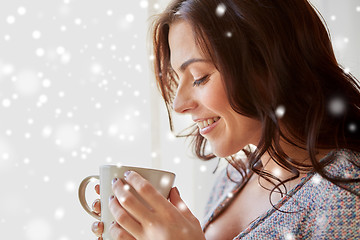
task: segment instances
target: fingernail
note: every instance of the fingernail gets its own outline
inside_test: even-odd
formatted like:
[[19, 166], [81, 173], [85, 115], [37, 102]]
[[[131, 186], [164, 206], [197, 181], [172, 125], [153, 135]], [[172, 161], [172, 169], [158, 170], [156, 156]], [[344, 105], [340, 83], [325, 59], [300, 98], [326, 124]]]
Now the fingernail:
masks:
[[99, 222], [95, 222], [94, 224], [93, 222], [93, 228], [96, 232], [99, 228]]
[[92, 205], [92, 209], [94, 210], [95, 208], [96, 203], [97, 205], [97, 201], [94, 201]]
[[117, 180], [118, 182], [118, 178], [114, 178], [112, 181], [112, 184], [114, 184]]
[[178, 195], [180, 196], [180, 192], [179, 191], [176, 186], [175, 189]]
[[131, 171], [126, 171], [124, 174], [125, 180], [131, 173]]

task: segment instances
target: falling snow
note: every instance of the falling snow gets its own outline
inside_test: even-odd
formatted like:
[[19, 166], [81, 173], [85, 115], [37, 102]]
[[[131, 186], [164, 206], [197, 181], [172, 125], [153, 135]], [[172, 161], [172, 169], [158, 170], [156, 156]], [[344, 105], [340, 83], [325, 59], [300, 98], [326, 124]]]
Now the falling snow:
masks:
[[123, 190], [129, 191], [130, 189], [130, 185], [126, 184], [125, 184], [123, 188], [125, 189]]
[[296, 239], [293, 233], [286, 233], [285, 236], [285, 240], [295, 240]]
[[344, 114], [346, 109], [346, 104], [343, 98], [339, 97], [335, 97], [331, 99], [330, 100], [328, 106], [330, 113], [334, 116], [339, 116]]
[[232, 36], [232, 32], [229, 31], [228, 30], [225, 34], [226, 37], [231, 38]]
[[284, 115], [286, 110], [284, 106], [283, 105], [279, 105], [276, 109], [275, 111], [275, 115], [279, 118], [282, 118]]
[[225, 4], [221, 3], [217, 6], [216, 10], [216, 14], [218, 17], [222, 17], [225, 13], [226, 12], [226, 8]]
[[201, 165], [199, 169], [201, 172], [206, 172], [207, 170], [207, 166], [205, 165]]
[[348, 126], [348, 130], [353, 133], [357, 132], [358, 128], [356, 124], [354, 123], [350, 123]]
[[160, 185], [166, 187], [164, 186], [168, 186], [171, 180], [169, 176], [165, 175], [161, 178]]
[[319, 174], [315, 174], [312, 178], [312, 182], [315, 184], [319, 184], [320, 183], [322, 178]]
[[[159, 12], [164, 6], [147, 0], [129, 1], [125, 8], [119, 0], [106, 5], [102, 1], [62, 0], [55, 4], [49, 4], [43, 0], [31, 2], [11, 1], [1, 7], [2, 15], [0, 34], [0, 176], [3, 183], [2, 192], [5, 197], [0, 198], [0, 230], [7, 229], [1, 235], [5, 239], [44, 240], [67, 240], [96, 238], [89, 228], [93, 220], [84, 213], [77, 199], [78, 184], [83, 177], [97, 173], [99, 165], [105, 164], [150, 166], [159, 164], [164, 168], [176, 172], [176, 184], [182, 193], [182, 197], [195, 196], [187, 201], [197, 215], [202, 216], [201, 207], [196, 205], [206, 201], [210, 187], [207, 177], [213, 177], [211, 161], [198, 163], [191, 155], [182, 139], [169, 132], [167, 116], [159, 97], [149, 66], [155, 58], [146, 48], [149, 12]], [[338, 26], [349, 26], [348, 31], [342, 27], [340, 32], [332, 32], [334, 49], [344, 62], [344, 71], [359, 76], [357, 60], [360, 53], [352, 26], [360, 16], [360, 6], [352, 5], [352, 13], [337, 11], [324, 13], [332, 30]], [[334, 115], [343, 114], [346, 109], [342, 98], [332, 98], [326, 109]], [[229, 9], [221, 2], [214, 11], [217, 17], [224, 18]], [[183, 120], [175, 121], [175, 130], [182, 130], [193, 122]], [[347, 126], [349, 132], [355, 133], [359, 132], [359, 122], [350, 122]], [[223, 29], [220, 34], [226, 39], [236, 36], [232, 29]], [[279, 105], [275, 113], [279, 119], [285, 115], [285, 106]], [[321, 176], [315, 175], [312, 179], [313, 184], [321, 184]], [[165, 186], [171, 180], [164, 176], [159, 182]], [[211, 145], [206, 145], [206, 152], [211, 152]], [[195, 188], [181, 187], [190, 185], [196, 182]], [[186, 205], [180, 204], [179, 209], [186, 209]], [[290, 235], [284, 235], [285, 239], [292, 239]]]

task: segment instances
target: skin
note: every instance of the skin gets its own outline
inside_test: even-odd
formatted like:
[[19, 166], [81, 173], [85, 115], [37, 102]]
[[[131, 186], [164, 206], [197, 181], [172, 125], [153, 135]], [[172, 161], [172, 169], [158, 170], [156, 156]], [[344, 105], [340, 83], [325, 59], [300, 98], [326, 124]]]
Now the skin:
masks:
[[[215, 128], [203, 135], [210, 143], [213, 153], [219, 157], [225, 157], [236, 153], [247, 145], [257, 143], [261, 133], [261, 122], [241, 115], [232, 109], [227, 99], [221, 75], [212, 63], [200, 52], [200, 48], [196, 45], [190, 24], [184, 21], [177, 21], [170, 26], [169, 43], [171, 54], [171, 65], [180, 80], [173, 106], [174, 110], [181, 114], [190, 114], [194, 120], [220, 117]], [[165, 239], [189, 239], [200, 240], [205, 238], [199, 222], [182, 200], [176, 188], [171, 189], [169, 199], [166, 199], [144, 179], [133, 171], [125, 180], [148, 202], [152, 209], [148, 209], [141, 203], [128, 191], [124, 187], [124, 182], [118, 179], [113, 185], [114, 198], [109, 201], [109, 208], [117, 221], [109, 228], [114, 239]], [[261, 160], [266, 170], [272, 172], [276, 170], [282, 179], [288, 177], [289, 173], [279, 167], [266, 153]], [[284, 151], [292, 158], [307, 161], [307, 152], [296, 148], [291, 145], [281, 142]], [[100, 240], [103, 230], [103, 223], [95, 222], [92, 226], [92, 230]], [[100, 200], [96, 200], [93, 205], [94, 212], [101, 214]], [[204, 78], [208, 76], [205, 81], [194, 87], [194, 81]], [[286, 183], [290, 188], [298, 183], [298, 179]], [[323, 157], [328, 151], [319, 151], [319, 158]], [[95, 190], [99, 195], [99, 186], [97, 185]]]
[[[175, 111], [182, 114], [190, 114], [194, 120], [199, 119], [206, 119], [218, 116], [221, 118], [217, 126], [210, 132], [206, 134], [201, 134], [209, 141], [212, 150], [215, 155], [219, 157], [225, 157], [234, 154], [250, 143], [255, 144], [260, 137], [261, 129], [261, 124], [259, 121], [246, 117], [235, 112], [231, 107], [227, 99], [221, 75], [214, 65], [201, 53], [199, 48], [196, 44], [192, 34], [191, 25], [183, 21], [180, 21], [173, 24], [170, 29], [169, 37], [169, 41], [171, 53], [171, 64], [178, 76], [179, 80], [179, 85], [173, 105]], [[200, 59], [205, 61], [192, 62], [184, 69], [180, 69], [182, 64], [190, 59]], [[200, 79], [205, 76], [209, 76], [208, 80], [197, 86], [193, 86], [194, 80]]]
[[[183, 202], [176, 188], [172, 188], [170, 192], [169, 199], [165, 199], [151, 184], [134, 171], [125, 178], [126, 182], [120, 179], [114, 179], [113, 186], [114, 197], [109, 200], [109, 207], [116, 220], [110, 227], [110, 233], [114, 239], [157, 239], [161, 240], [172, 239], [191, 239], [198, 240], [205, 239], [201, 228], [200, 223]], [[127, 184], [131, 185], [148, 203], [151, 207], [151, 210], [145, 206], [124, 187]], [[99, 237], [102, 233], [103, 229], [102, 225], [96, 228], [98, 221], [92, 227], [94, 233]], [[100, 204], [95, 202], [94, 207], [95, 212], [100, 212]], [[167, 225], [167, 229], [162, 227]]]

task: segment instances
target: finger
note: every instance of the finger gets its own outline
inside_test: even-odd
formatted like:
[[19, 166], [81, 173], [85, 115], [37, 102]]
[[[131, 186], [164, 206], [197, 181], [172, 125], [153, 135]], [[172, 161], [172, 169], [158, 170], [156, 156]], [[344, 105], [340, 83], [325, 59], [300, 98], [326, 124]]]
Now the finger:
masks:
[[153, 212], [149, 207], [144, 204], [146, 203], [141, 202], [139, 198], [134, 195], [130, 190], [131, 186], [122, 179], [117, 179], [117, 177], [114, 181], [112, 188], [114, 194], [118, 200], [122, 207], [140, 222], [148, 220], [150, 220]]
[[94, 187], [97, 194], [100, 195], [100, 185], [98, 184], [96, 185], [94, 186], [96, 187]]
[[174, 187], [170, 190], [169, 197], [170, 201], [184, 216], [186, 218], [191, 221], [197, 221], [197, 219], [190, 210], [182, 199], [181, 200], [180, 194], [177, 188], [175, 187]]
[[131, 171], [125, 178], [128, 183], [140, 194], [147, 203], [154, 208], [154, 210], [158, 212], [167, 211], [168, 209], [169, 204], [166, 198], [158, 191], [154, 188], [150, 182], [145, 179], [139, 174], [133, 171]]
[[123, 228], [116, 223], [112, 223], [114, 224], [111, 224], [110, 229], [109, 227], [110, 234], [114, 240], [137, 240], [131, 235]]
[[104, 226], [103, 222], [94, 222], [92, 225], [92, 229], [93, 233], [98, 237], [101, 237], [104, 229]]
[[109, 207], [109, 208], [117, 223], [128, 232], [132, 235], [135, 236], [139, 236], [142, 232], [143, 230], [141, 224], [132, 217], [119, 203], [117, 199], [118, 198], [112, 197], [114, 198], [110, 198]]
[[94, 212], [100, 216], [101, 210], [101, 203], [100, 199], [96, 199], [93, 203], [92, 206], [93, 212]]

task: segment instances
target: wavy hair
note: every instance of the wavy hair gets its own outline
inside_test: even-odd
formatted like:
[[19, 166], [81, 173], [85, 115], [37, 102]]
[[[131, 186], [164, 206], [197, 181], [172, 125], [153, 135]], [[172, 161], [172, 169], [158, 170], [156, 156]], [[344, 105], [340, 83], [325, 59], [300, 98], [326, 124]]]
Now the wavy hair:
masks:
[[[249, 167], [232, 158], [227, 160], [241, 173], [245, 173], [246, 166], [276, 186], [272, 191], [280, 185], [299, 176], [299, 170], [313, 170], [328, 180], [346, 189], [346, 183], [360, 182], [360, 179], [345, 179], [329, 175], [324, 168], [332, 159], [322, 162], [316, 160], [317, 149], [336, 149], [345, 148], [360, 152], [360, 86], [356, 78], [344, 70], [335, 57], [326, 24], [318, 11], [306, 0], [173, 0], [164, 12], [156, 16], [153, 27], [154, 64], [157, 84], [167, 107], [171, 129], [173, 130], [171, 118], [172, 104], [178, 84], [176, 76], [170, 65], [170, 52], [168, 39], [169, 29], [172, 23], [178, 20], [185, 20], [191, 24], [197, 45], [212, 61], [221, 74], [229, 102], [234, 111], [245, 116], [259, 120], [262, 125], [262, 133], [255, 152], [248, 152]], [[295, 176], [283, 181], [256, 166], [264, 152], [268, 152], [278, 165], [292, 173]], [[194, 127], [186, 136], [191, 137], [195, 154], [201, 159], [208, 160], [216, 157], [211, 153], [206, 153], [207, 140], [199, 134], [198, 128]], [[287, 157], [279, 143], [280, 138], [295, 146], [304, 149], [308, 152], [311, 164], [306, 164]], [[282, 116], [276, 114], [280, 107], [287, 112]], [[222, 13], [216, 10], [222, 8]]]

